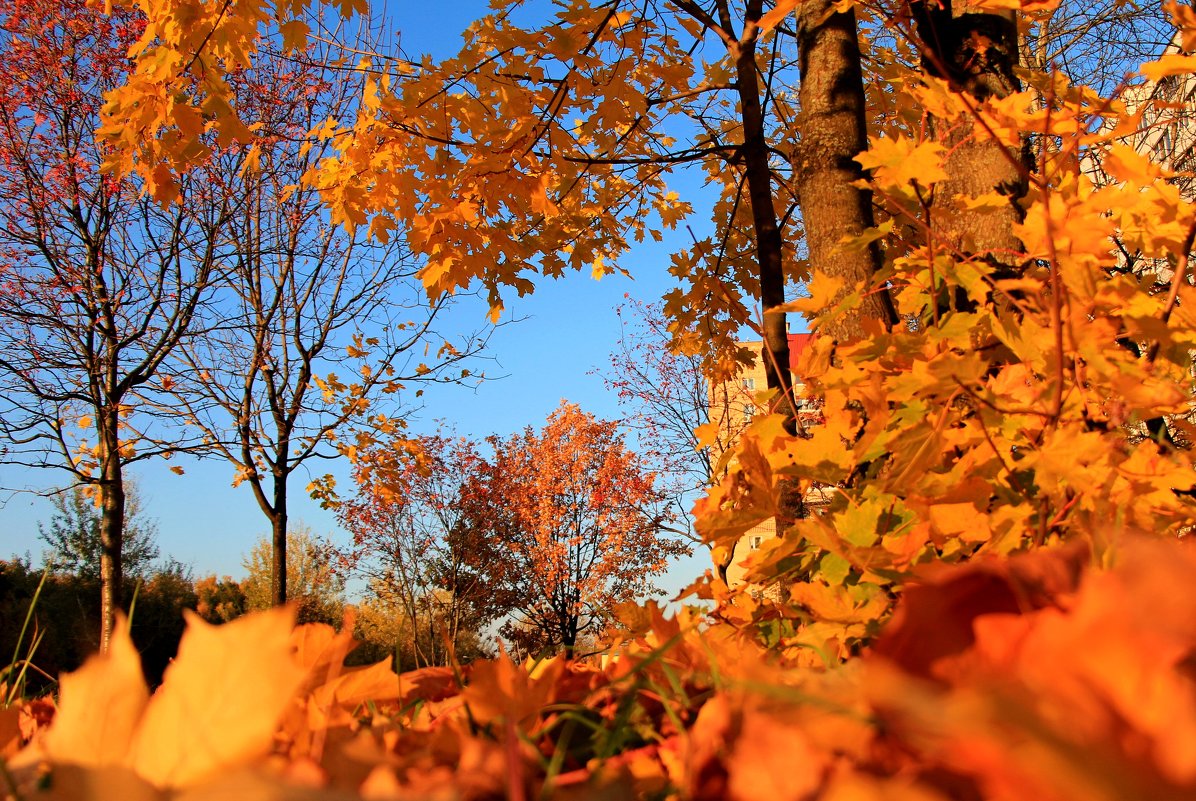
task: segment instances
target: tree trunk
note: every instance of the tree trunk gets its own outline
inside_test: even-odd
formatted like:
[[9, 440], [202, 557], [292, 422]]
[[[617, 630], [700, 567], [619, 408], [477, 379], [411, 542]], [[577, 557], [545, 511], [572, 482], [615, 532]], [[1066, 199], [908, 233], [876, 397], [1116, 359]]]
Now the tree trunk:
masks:
[[[769, 149], [764, 124], [756, 62], [756, 38], [755, 34], [741, 38], [735, 55], [737, 88], [743, 129], [742, 155], [753, 223], [760, 282], [763, 334], [762, 354], [768, 387], [777, 397], [775, 411], [785, 416], [784, 428], [791, 434], [797, 433], [796, 409], [791, 375], [786, 314], [778, 310], [785, 302], [784, 291], [783, 242], [774, 204], [772, 173], [769, 163]], [[781, 478], [777, 483], [779, 517], [776, 524], [780, 530], [806, 515], [800, 482], [789, 478]], [[745, 11], [745, 20], [750, 26], [759, 21], [762, 3], [757, 0], [750, 0]], [[719, 575], [724, 578], [734, 552], [732, 547], [725, 563], [717, 565]]]
[[272, 514], [270, 516], [272, 527], [272, 549], [271, 592], [272, 604], [276, 606], [284, 605], [287, 601], [287, 536], [288, 520], [286, 475], [280, 476], [276, 474], [274, 477]]
[[577, 635], [578, 621], [577, 617], [573, 616], [566, 620], [561, 632], [562, 636], [562, 654], [565, 659], [569, 660], [573, 658], [575, 654]]
[[[1000, 144], [986, 137], [972, 114], [953, 121], [933, 119], [931, 124], [935, 139], [947, 149], [945, 169], [949, 179], [939, 183], [935, 191], [936, 218], [948, 244], [963, 255], [982, 255], [997, 265], [1015, 266], [1023, 249], [1011, 227], [1022, 218], [1017, 202], [1025, 193], [1027, 172], [1021, 152], [1010, 152]], [[1003, 98], [1021, 89], [1013, 70], [1018, 62], [1017, 20], [1013, 11], [975, 12], [965, 0], [946, 0], [942, 4], [922, 2], [913, 4], [918, 33], [922, 43], [922, 67], [927, 74], [945, 80], [975, 105], [991, 98]], [[1009, 203], [998, 211], [972, 211], [953, 201], [957, 196], [974, 197], [994, 192], [1007, 196]]]
[[119, 452], [119, 440], [116, 433], [118, 420], [104, 425], [101, 431], [101, 466], [102, 478], [99, 487], [101, 505], [100, 536], [101, 623], [100, 646], [103, 653], [108, 653], [116, 621], [116, 613], [121, 608], [123, 574], [122, 553], [126, 496], [123, 481], [123, 473]]
[[[783, 241], [775, 210], [771, 169], [768, 161], [769, 150], [764, 128], [756, 61], [756, 41], [754, 37], [741, 41], [736, 56], [736, 83], [740, 101], [743, 130], [742, 156], [755, 237], [755, 247], [759, 270], [761, 301], [763, 316], [763, 345], [762, 352], [768, 388], [778, 392], [777, 411], [786, 416], [788, 430], [795, 431], [795, 411], [792, 401], [792, 382], [789, 370], [789, 349], [785, 314], [775, 310], [784, 304]], [[749, 10], [748, 21], [754, 21]]]
[[[854, 160], [867, 146], [864, 88], [854, 9], [832, 14], [832, 0], [812, 0], [801, 5], [797, 19], [800, 68], [800, 144], [793, 163], [810, 264], [823, 273], [845, 280], [835, 300], [867, 287], [883, 263], [875, 243], [864, 250], [850, 250], [840, 247], [841, 238], [858, 236], [874, 225], [871, 191], [854, 185], [866, 179], [860, 165]], [[836, 341], [854, 339], [864, 336], [862, 321], [868, 318], [892, 326], [898, 319], [887, 290], [877, 287], [865, 295], [857, 308], [824, 322], [818, 333]]]

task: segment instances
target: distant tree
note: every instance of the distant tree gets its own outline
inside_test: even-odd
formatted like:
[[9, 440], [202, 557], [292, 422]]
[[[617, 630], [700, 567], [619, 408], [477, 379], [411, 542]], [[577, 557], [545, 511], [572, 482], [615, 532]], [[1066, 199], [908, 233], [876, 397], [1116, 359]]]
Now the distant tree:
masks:
[[[101, 539], [102, 511], [86, 488], [77, 486], [53, 496], [51, 502], [55, 511], [46, 525], [38, 524], [39, 537], [49, 546], [42, 559], [57, 570], [75, 574], [90, 580], [98, 580], [100, 576], [102, 545]], [[156, 521], [146, 518], [136, 485], [130, 484], [126, 490], [125, 525], [121, 554], [123, 573], [129, 577], [146, 577], [160, 552], [156, 542], [158, 531]]]
[[663, 533], [672, 516], [655, 484], [656, 475], [645, 467], [643, 459], [626, 448], [615, 423], [599, 420], [572, 404], [562, 403], [539, 432], [529, 429], [508, 439], [490, 438], [495, 453], [476, 489], [479, 514], [474, 521], [488, 536], [487, 566], [499, 600], [511, 610], [501, 634], [532, 653], [559, 648], [570, 653], [582, 635], [602, 629], [616, 603], [655, 592], [651, 579], [666, 569], [670, 558], [689, 553], [689, 546]]
[[368, 580], [374, 605], [392, 609], [403, 620], [402, 634], [415, 666], [448, 664], [455, 651], [458, 656], [477, 641], [478, 633], [505, 611], [499, 606], [487, 571], [491, 556], [485, 533], [474, 526], [479, 499], [473, 489], [485, 466], [475, 443], [459, 437], [438, 435], [380, 443], [358, 453], [354, 474], [357, 492], [337, 509], [341, 524], [353, 535], [353, 544], [346, 556], [355, 572]]
[[[298, 604], [298, 619], [300, 623], [313, 622], [339, 623], [342, 617], [344, 581], [333, 568], [330, 549], [316, 537], [308, 526], [300, 523], [288, 532], [287, 565], [288, 597]], [[273, 547], [271, 538], [262, 536], [242, 561], [247, 574], [241, 584], [247, 610], [266, 609], [274, 604], [271, 584]]]
[[220, 623], [227, 622], [244, 614], [248, 609], [248, 602], [241, 584], [228, 575], [219, 578], [215, 575], [210, 575], [195, 582], [196, 602], [196, 611], [202, 618], [210, 623]]
[[445, 619], [450, 603], [445, 592], [416, 607], [416, 618], [412, 618], [406, 603], [388, 592], [386, 586], [371, 586], [366, 598], [359, 604], [355, 635], [363, 644], [352, 655], [355, 664], [381, 661], [389, 656], [394, 658], [396, 669], [402, 671], [433, 664], [464, 664], [491, 654], [484, 644], [482, 630], [458, 628], [451, 641], [445, 638], [450, 627]]
[[[607, 389], [616, 393], [620, 406], [628, 411], [623, 424], [635, 433], [640, 450], [660, 475], [659, 486], [675, 509], [677, 519], [687, 524], [678, 531], [696, 544], [702, 542], [689, 524], [688, 511], [695, 493], [717, 481], [715, 466], [716, 456], [726, 450], [745, 426], [741, 409], [747, 399], [736, 381], [711, 382], [702, 370], [702, 359], [699, 355], [675, 352], [669, 345], [675, 339], [662, 303], [648, 303], [629, 297], [615, 310], [621, 322], [621, 336], [609, 359], [608, 368], [599, 372]], [[711, 422], [717, 425], [717, 434], [710, 446], [703, 447], [694, 431]], [[750, 359], [746, 347], [741, 359]]]

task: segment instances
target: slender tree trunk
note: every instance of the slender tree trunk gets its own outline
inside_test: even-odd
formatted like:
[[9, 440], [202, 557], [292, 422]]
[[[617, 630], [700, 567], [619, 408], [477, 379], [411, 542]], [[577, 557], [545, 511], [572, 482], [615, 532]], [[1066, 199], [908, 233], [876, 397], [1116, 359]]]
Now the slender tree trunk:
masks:
[[562, 628], [562, 651], [564, 658], [568, 660], [574, 657], [576, 645], [578, 622], [576, 616], [570, 616], [564, 623], [566, 624]]
[[278, 607], [287, 603], [287, 530], [288, 526], [287, 485], [286, 474], [275, 472], [273, 488], [273, 508], [270, 517], [272, 528], [272, 548], [271, 593], [272, 603]]
[[[882, 265], [877, 246], [851, 250], [840, 247], [841, 238], [858, 236], [874, 225], [871, 192], [856, 185], [865, 179], [861, 166], [853, 159], [867, 147], [864, 89], [855, 10], [832, 13], [832, 0], [811, 0], [800, 6], [797, 19], [800, 68], [801, 141], [793, 163], [810, 264], [828, 275], [845, 279], [836, 300], [867, 287]], [[864, 296], [859, 306], [824, 323], [818, 333], [837, 341], [863, 337], [863, 320], [871, 318], [887, 326], [897, 323], [897, 316], [887, 290], [876, 286]]]
[[100, 537], [101, 622], [100, 641], [101, 652], [108, 653], [116, 621], [116, 613], [121, 608], [123, 574], [122, 553], [126, 497], [123, 482], [123, 473], [119, 452], [119, 439], [117, 434], [118, 416], [113, 412], [101, 431], [101, 480], [99, 487], [101, 504]]
[[[736, 79], [743, 129], [742, 157], [755, 237], [755, 248], [759, 269], [764, 341], [762, 352], [768, 388], [778, 392], [778, 411], [786, 416], [788, 429], [795, 431], [795, 412], [792, 402], [792, 381], [789, 369], [789, 349], [785, 314], [775, 310], [784, 304], [783, 241], [775, 209], [768, 143], [765, 133], [756, 60], [756, 37], [752, 35], [740, 40], [736, 57]], [[750, 2], [746, 18], [751, 23], [759, 18], [760, 2]]]
[[[950, 246], [960, 253], [982, 255], [997, 264], [1015, 266], [1022, 248], [1011, 227], [1022, 218], [1017, 202], [1027, 190], [1026, 171], [1021, 150], [1010, 153], [1004, 146], [986, 137], [972, 114], [955, 121], [932, 119], [933, 136], [948, 150], [945, 171], [949, 177], [935, 188], [936, 219]], [[922, 43], [922, 67], [927, 74], [944, 80], [976, 104], [991, 98], [1003, 98], [1021, 89], [1013, 70], [1019, 61], [1016, 17], [1013, 11], [985, 12], [974, 10], [966, 0], [947, 0], [943, 2], [920, 2], [913, 4], [918, 33]], [[1007, 196], [1009, 203], [998, 211], [968, 209], [956, 201], [957, 196], [974, 197], [994, 192]]]
[[[745, 35], [741, 37], [735, 54], [736, 80], [743, 131], [742, 154], [752, 217], [759, 271], [764, 341], [762, 351], [768, 389], [774, 390], [777, 406], [773, 409], [785, 416], [785, 429], [791, 434], [796, 434], [797, 427], [788, 341], [788, 330], [785, 313], [778, 310], [784, 303], [783, 241], [774, 205], [773, 184], [756, 61], [756, 36], [754, 26], [761, 16], [762, 4], [759, 0], [749, 0], [745, 12]], [[806, 515], [800, 482], [783, 477], [778, 482], [778, 530]], [[736, 551], [733, 545], [723, 562], [715, 566], [723, 580]]]

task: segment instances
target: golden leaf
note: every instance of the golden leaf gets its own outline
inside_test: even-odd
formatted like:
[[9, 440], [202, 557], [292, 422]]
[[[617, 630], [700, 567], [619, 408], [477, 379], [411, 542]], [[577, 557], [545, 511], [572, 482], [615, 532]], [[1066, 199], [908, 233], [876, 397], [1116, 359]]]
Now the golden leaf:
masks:
[[710, 447], [716, 443], [721, 429], [718, 423], [706, 423], [696, 427], [693, 432], [696, 439], [695, 450], [700, 450], [704, 448]]
[[54, 762], [94, 767], [120, 764], [126, 757], [150, 695], [142, 673], [140, 657], [130, 638], [127, 621], [121, 614], [112, 635], [108, 653], [93, 656], [78, 670], [61, 676], [60, 705], [44, 741], [47, 756]]
[[130, 762], [139, 774], [159, 787], [182, 787], [227, 769], [245, 764], [269, 754], [276, 725], [305, 675], [292, 656], [290, 637], [295, 611], [288, 607], [251, 614], [222, 626], [212, 626], [188, 611], [187, 627], [176, 659], [166, 671], [163, 685], [151, 699], [133, 745]]
[[779, 0], [774, 8], [761, 17], [758, 23], [758, 27], [763, 31], [768, 31], [779, 25], [784, 19], [787, 16], [795, 10], [800, 3], [800, 0]]
[[1163, 56], [1157, 60], [1145, 63], [1140, 67], [1140, 73], [1151, 81], [1159, 81], [1168, 76], [1186, 74], [1196, 72], [1196, 55], [1184, 55], [1172, 53]]
[[875, 184], [883, 190], [900, 191], [915, 183], [927, 187], [948, 177], [942, 165], [945, 148], [936, 142], [917, 143], [910, 138], [870, 137], [869, 149], [854, 159], [865, 169], [872, 171]]

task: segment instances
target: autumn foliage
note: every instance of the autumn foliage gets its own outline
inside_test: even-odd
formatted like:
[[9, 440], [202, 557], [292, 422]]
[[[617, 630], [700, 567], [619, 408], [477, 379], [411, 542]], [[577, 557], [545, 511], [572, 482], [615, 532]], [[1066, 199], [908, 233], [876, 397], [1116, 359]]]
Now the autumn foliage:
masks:
[[[716, 466], [721, 479], [694, 508], [698, 532], [718, 554], [756, 524], [775, 517], [781, 532], [748, 560], [750, 585], [733, 588], [707, 573], [687, 595], [708, 604], [665, 614], [656, 604], [618, 604], [605, 583], [578, 583], [579, 562], [616, 587], [635, 587], [660, 554], [636, 538], [652, 526], [650, 485], [623, 471], [635, 462], [609, 428], [564, 405], [541, 431], [493, 441], [494, 461], [467, 459], [481, 478], [457, 499], [468, 517], [440, 520], [441, 534], [483, 532], [495, 598], [519, 598], [522, 610], [592, 610], [615, 618], [595, 656], [571, 659], [580, 621], [548, 624], [565, 653], [539, 661], [498, 658], [394, 674], [388, 664], [346, 668], [353, 623], [296, 627], [284, 608], [214, 627], [192, 618], [178, 657], [151, 695], [123, 628], [109, 651], [64, 678], [57, 703], [10, 698], [0, 717], [8, 794], [22, 798], [336, 797], [791, 799], [1182, 799], [1196, 794], [1196, 554], [1190, 541], [1196, 502], [1192, 412], [1196, 293], [1191, 270], [1196, 210], [1183, 191], [1194, 167], [1189, 151], [1164, 151], [1153, 131], [1184, 132], [1176, 119], [1196, 67], [1196, 11], [1171, 3], [1173, 46], [1108, 98], [1053, 72], [1015, 70], [1007, 49], [1019, 29], [1047, 25], [1054, 3], [977, 2], [964, 10], [922, 3], [674, 2], [629, 6], [568, 3], [544, 29], [524, 29], [507, 13], [477, 23], [458, 58], [371, 78], [355, 122], [330, 122], [313, 136], [337, 136], [337, 153], [310, 175], [337, 222], [381, 229], [405, 219], [431, 295], [480, 283], [499, 314], [504, 290], [531, 291], [530, 271], [554, 278], [569, 268], [608, 274], [634, 238], [659, 236], [693, 212], [668, 186], [665, 167], [700, 160], [719, 185], [714, 236], [674, 254], [671, 271], [686, 287], [668, 298], [676, 346], [724, 377], [745, 357], [731, 342], [761, 299], [770, 339], [786, 313], [803, 313], [817, 337], [799, 360], [805, 393], [822, 405], [822, 425], [802, 429], [777, 395]], [[110, 167], [132, 171], [166, 200], [200, 135], [242, 137], [221, 74], [252, 59], [267, 20], [259, 8], [167, 0], [144, 3], [152, 23], [136, 51], [135, 80], [110, 98], [101, 135], [116, 148]], [[861, 48], [834, 86], [857, 85], [870, 104], [846, 187], [866, 195], [869, 223], [837, 225], [816, 200], [793, 200], [819, 163], [807, 150], [819, 96], [768, 95], [771, 123], [761, 120], [756, 80], [778, 76], [845, 31]], [[451, 448], [401, 444], [360, 461], [358, 524], [369, 533], [412, 511], [420, 482], [455, 469]], [[806, 243], [868, 258], [864, 272], [797, 256], [798, 221], [832, 220]], [[777, 305], [766, 298], [764, 256], [809, 295]], [[185, 12], [210, 26], [211, 71], [184, 55], [210, 45], [172, 21]], [[836, 488], [823, 514], [798, 517], [793, 501], [814, 485]], [[661, 128], [672, 114], [701, 128], [683, 148]], [[626, 578], [605, 571], [613, 550], [643, 551]], [[291, 5], [275, 20], [288, 47], [304, 39]], [[698, 71], [695, 54], [708, 35], [727, 57]], [[803, 155], [787, 180], [772, 145]], [[734, 89], [734, 102], [692, 100]], [[858, 71], [875, 71], [865, 96]]]
[[17, 702], [0, 713], [12, 791], [25, 798], [69, 798], [346, 797], [531, 797], [537, 794], [653, 796], [666, 791], [691, 799], [749, 799], [768, 793], [784, 799], [1179, 798], [1196, 790], [1196, 688], [1185, 661], [1196, 643], [1189, 588], [1196, 579], [1196, 554], [1185, 544], [1136, 539], [1125, 543], [1112, 569], [1094, 569], [1085, 546], [1054, 549], [927, 572], [913, 583], [884, 636], [846, 668], [833, 671], [793, 670], [764, 647], [746, 647], [730, 628], [705, 628], [693, 614], [666, 618], [655, 605], [623, 611], [624, 634], [600, 661], [515, 664], [505, 657], [461, 670], [429, 668], [396, 676], [387, 665], [343, 667], [352, 639], [321, 623], [293, 628], [287, 610], [258, 613], [216, 628], [192, 616], [179, 656], [156, 691], [149, 694], [123, 627], [111, 651], [65, 677], [56, 710], [40, 702]]
[[539, 432], [529, 429], [506, 440], [494, 440], [495, 456], [486, 469], [483, 483], [485, 518], [478, 522], [491, 540], [495, 587], [514, 615], [502, 632], [512, 641], [534, 653], [548, 645], [572, 650], [581, 636], [601, 634], [615, 604], [653, 593], [652, 578], [665, 570], [669, 559], [690, 550], [661, 530], [671, 517], [654, 475], [624, 443], [613, 422], [599, 420], [572, 404], [562, 403]]
[[340, 506], [338, 515], [355, 540], [346, 560], [370, 581], [374, 596], [399, 606], [409, 625], [417, 664], [447, 664], [460, 637], [500, 621], [503, 638], [520, 652], [535, 655], [577, 645], [580, 637], [593, 641], [611, 621], [614, 605], [654, 593], [652, 579], [664, 571], [669, 558], [689, 551], [665, 529], [672, 516], [656, 476], [624, 443], [614, 423], [595, 418], [575, 405], [563, 403], [538, 431], [530, 428], [507, 439], [492, 437], [487, 444], [492, 453], [465, 438], [436, 435], [375, 446], [362, 454], [355, 471], [358, 494]]

